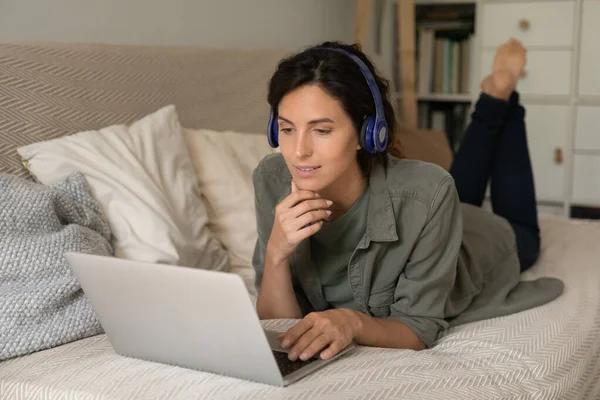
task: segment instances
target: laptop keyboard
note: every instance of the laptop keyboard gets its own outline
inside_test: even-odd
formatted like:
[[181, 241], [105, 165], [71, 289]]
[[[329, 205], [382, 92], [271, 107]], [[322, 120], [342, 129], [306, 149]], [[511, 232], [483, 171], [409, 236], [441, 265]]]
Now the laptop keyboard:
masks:
[[278, 366], [283, 376], [285, 376], [313, 362], [318, 360], [318, 358], [313, 357], [308, 360], [304, 361], [298, 359], [294, 361], [289, 360], [288, 353], [279, 351], [272, 351]]

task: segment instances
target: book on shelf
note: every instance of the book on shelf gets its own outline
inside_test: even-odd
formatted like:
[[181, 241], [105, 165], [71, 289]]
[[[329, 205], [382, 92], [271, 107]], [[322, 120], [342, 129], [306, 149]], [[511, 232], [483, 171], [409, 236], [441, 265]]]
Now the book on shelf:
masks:
[[418, 126], [422, 129], [427, 129], [445, 132], [453, 152], [457, 152], [469, 122], [470, 105], [465, 103], [437, 102], [423, 102], [418, 105]]
[[417, 55], [416, 59], [417, 93], [422, 94], [436, 93], [443, 94], [468, 94], [470, 86], [470, 56], [471, 36], [460, 39], [436, 36], [436, 30], [428, 27], [419, 29], [417, 36]]
[[431, 4], [417, 7], [415, 15], [416, 25], [416, 90], [420, 95], [432, 94], [468, 94], [470, 87], [470, 67], [472, 40], [475, 22], [475, 4]]

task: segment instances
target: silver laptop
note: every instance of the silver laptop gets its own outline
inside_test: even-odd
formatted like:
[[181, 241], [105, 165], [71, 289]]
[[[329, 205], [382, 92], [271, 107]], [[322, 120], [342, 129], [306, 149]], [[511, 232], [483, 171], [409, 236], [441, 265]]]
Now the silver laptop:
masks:
[[328, 360], [313, 359], [305, 361], [290, 361], [285, 350], [280, 347], [277, 337], [281, 332], [264, 331], [247, 290], [240, 275], [168, 265], [137, 262], [114, 257], [108, 257], [68, 252], [66, 257], [115, 351], [120, 355], [219, 374], [277, 386], [285, 386], [309, 374], [349, 352], [355, 345], [350, 345], [336, 356]]

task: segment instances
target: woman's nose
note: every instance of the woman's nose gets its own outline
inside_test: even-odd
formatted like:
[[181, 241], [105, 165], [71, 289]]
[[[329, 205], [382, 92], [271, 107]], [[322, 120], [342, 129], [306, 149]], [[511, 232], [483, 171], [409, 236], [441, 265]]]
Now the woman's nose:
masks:
[[296, 140], [295, 149], [296, 157], [301, 158], [309, 157], [312, 153], [312, 141], [309, 132], [301, 132], [296, 136]]

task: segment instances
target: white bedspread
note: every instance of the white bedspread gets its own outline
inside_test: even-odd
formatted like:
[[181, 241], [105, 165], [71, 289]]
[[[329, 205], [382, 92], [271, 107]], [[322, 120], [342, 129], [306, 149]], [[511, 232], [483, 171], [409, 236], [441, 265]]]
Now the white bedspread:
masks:
[[[121, 357], [115, 354], [105, 336], [97, 336], [0, 364], [0, 398], [4, 400], [15, 399], [321, 399], [501, 399], [593, 399], [600, 395], [600, 223], [567, 221], [560, 217], [541, 217], [543, 248], [541, 260], [524, 278], [542, 275], [556, 276], [566, 281], [565, 293], [557, 300], [544, 306], [518, 314], [460, 326], [446, 332], [432, 349], [420, 352], [360, 347], [354, 353], [283, 389], [210, 374]], [[282, 330], [294, 321], [267, 321], [265, 326]]]

